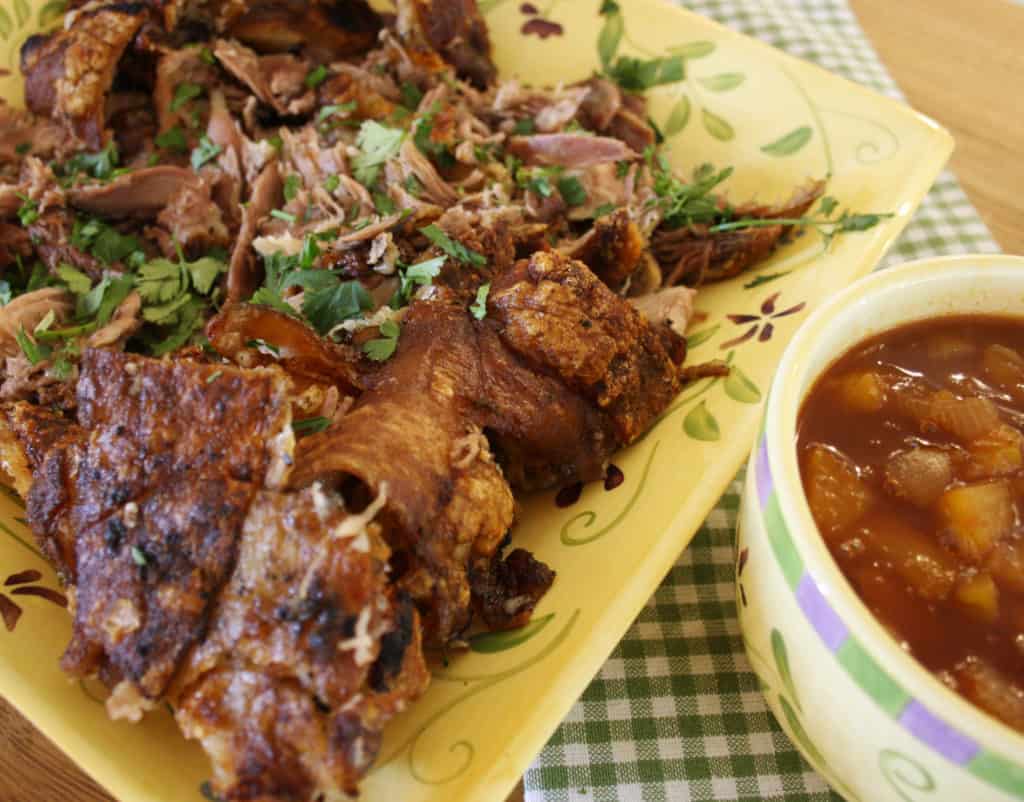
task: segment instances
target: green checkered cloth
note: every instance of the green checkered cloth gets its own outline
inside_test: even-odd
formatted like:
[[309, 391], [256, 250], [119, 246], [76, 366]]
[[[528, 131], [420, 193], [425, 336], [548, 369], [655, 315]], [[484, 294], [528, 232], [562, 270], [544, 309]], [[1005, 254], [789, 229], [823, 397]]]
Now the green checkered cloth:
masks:
[[[841, 800], [802, 759], [769, 712], [743, 650], [737, 618], [733, 579], [733, 542], [742, 475], [735, 480], [617, 648], [523, 778], [527, 802], [554, 802], [564, 800], [751, 800]], [[726, 25], [892, 97], [902, 97], [843, 0], [697, 0], [684, 5]], [[882, 266], [928, 256], [999, 250], [952, 174], [942, 173], [915, 217]]]

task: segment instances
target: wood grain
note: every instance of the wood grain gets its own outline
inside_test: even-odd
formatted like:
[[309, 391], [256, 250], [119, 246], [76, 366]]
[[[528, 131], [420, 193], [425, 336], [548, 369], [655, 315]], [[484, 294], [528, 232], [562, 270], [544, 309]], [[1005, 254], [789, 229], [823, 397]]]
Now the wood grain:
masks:
[[[1024, 108], [1019, 91], [1024, 72], [1024, 10], [1003, 0], [909, 0], [849, 0], [890, 71], [913, 105], [948, 128], [955, 135], [958, 146], [951, 165], [1004, 251], [1024, 254]], [[0, 699], [0, 802], [114, 802], [8, 705]], [[523, 799], [521, 783], [509, 800], [519, 802]]]

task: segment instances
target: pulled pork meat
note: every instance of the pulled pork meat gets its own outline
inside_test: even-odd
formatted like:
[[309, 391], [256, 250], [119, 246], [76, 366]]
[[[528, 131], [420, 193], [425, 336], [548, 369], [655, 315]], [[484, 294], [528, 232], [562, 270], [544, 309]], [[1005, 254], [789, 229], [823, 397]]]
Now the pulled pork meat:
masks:
[[0, 290], [0, 459], [27, 502], [32, 531], [74, 599], [72, 635], [61, 664], [74, 677], [98, 676], [110, 689], [109, 714], [134, 721], [163, 700], [172, 704], [183, 734], [200, 742], [214, 764], [213, 788], [227, 800], [308, 802], [355, 792], [378, 752], [384, 726], [428, 686], [424, 647], [448, 649], [475, 630], [524, 626], [556, 577], [554, 571], [511, 543], [517, 494], [599, 479], [616, 451], [643, 436], [687, 381], [729, 368], [686, 363], [686, 332], [700, 284], [742, 273], [778, 247], [825, 191], [816, 181], [779, 206], [734, 205], [718, 192], [728, 172], [674, 176], [656, 145], [643, 98], [602, 76], [543, 90], [497, 79], [486, 25], [475, 0], [398, 0], [395, 16], [377, 15], [363, 0], [118, 3], [74, 1], [62, 27], [27, 40], [21, 54], [29, 112], [0, 107]]

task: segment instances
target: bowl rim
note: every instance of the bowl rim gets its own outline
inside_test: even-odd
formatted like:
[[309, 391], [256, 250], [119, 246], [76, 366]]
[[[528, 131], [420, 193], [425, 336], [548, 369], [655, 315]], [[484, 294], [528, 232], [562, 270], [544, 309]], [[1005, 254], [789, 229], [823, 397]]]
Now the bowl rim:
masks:
[[[966, 281], [980, 274], [1005, 276], [1020, 284], [1020, 315], [1024, 319], [1024, 256], [989, 254], [927, 258], [870, 274], [836, 294], [812, 313], [791, 340], [779, 363], [766, 405], [762, 431], [751, 462], [764, 515], [766, 493], [773, 493], [780, 517], [802, 562], [803, 577], [817, 587], [803, 591], [818, 596], [838, 622], [890, 681], [896, 681], [911, 703], [922, 705], [927, 722], [918, 719], [916, 727], [932, 726], [945, 727], [951, 737], [971, 740], [980, 748], [964, 760], [955, 760], [916, 732], [912, 721], [885, 709], [881, 700], [861, 687], [878, 707], [925, 745], [965, 769], [979, 756], [995, 758], [1013, 775], [996, 786], [1024, 800], [1024, 762], [1018, 756], [1024, 754], [1024, 733], [1018, 732], [952, 690], [900, 646], [858, 596], [835, 562], [814, 522], [803, 491], [796, 449], [796, 422], [800, 407], [814, 380], [847, 351], [848, 346], [826, 355], [817, 371], [811, 367], [810, 355], [820, 353], [823, 333], [849, 322], [853, 314], [878, 298], [911, 290], [925, 282], [943, 286]], [[909, 306], [898, 322], [879, 328], [880, 333], [910, 322], [938, 316]], [[838, 661], [839, 645], [826, 643]], [[823, 641], [827, 639], [815, 621], [809, 620]], [[801, 596], [795, 578], [790, 584], [796, 596]], [[801, 610], [810, 620], [806, 607]]]

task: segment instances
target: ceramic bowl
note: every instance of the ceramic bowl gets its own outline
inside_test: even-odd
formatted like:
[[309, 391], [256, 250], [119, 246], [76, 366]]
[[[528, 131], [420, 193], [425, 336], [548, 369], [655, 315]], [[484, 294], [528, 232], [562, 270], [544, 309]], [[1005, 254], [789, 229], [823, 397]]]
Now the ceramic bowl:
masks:
[[785, 351], [771, 387], [761, 433], [749, 461], [737, 537], [737, 602], [746, 651], [777, 719], [810, 763], [847, 799], [868, 802], [947, 799], [967, 802], [1024, 799], [1024, 737], [956, 695], [902, 649], [878, 622], [843, 577], [816, 528], [802, 489], [795, 446], [797, 414], [804, 397], [818, 376], [838, 357], [866, 338], [900, 324], [946, 314], [986, 313], [1024, 316], [1024, 257], [977, 256], [925, 260], [871, 275], [841, 292], [807, 319]]

